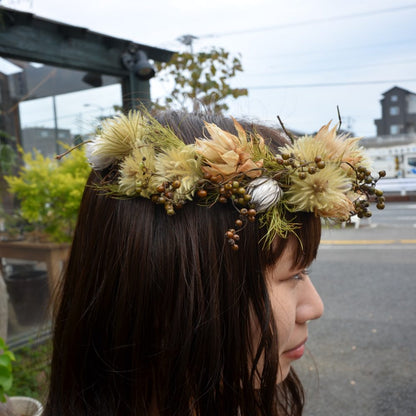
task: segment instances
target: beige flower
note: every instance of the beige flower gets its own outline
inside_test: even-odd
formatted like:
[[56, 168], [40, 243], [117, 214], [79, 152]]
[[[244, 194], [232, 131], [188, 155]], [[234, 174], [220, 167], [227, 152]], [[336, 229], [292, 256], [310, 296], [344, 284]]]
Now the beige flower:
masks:
[[196, 151], [199, 155], [203, 156], [205, 164], [202, 165], [203, 172], [214, 176], [221, 175], [225, 180], [230, 178], [237, 174], [242, 173], [251, 178], [261, 177], [263, 164], [263, 159], [254, 160], [254, 146], [257, 146], [258, 150], [264, 149], [264, 142], [262, 138], [257, 135], [254, 140], [248, 140], [246, 133], [242, 127], [235, 121], [238, 137], [232, 134], [223, 130], [216, 125], [209, 123], [204, 123], [211, 139], [196, 139]]
[[343, 169], [337, 164], [327, 164], [324, 169], [320, 170], [313, 175], [309, 174], [305, 179], [300, 179], [296, 172], [290, 175], [291, 185], [290, 189], [285, 194], [286, 200], [297, 211], [313, 212], [318, 216], [330, 218], [337, 218], [345, 221], [355, 209], [347, 194], [351, 189], [351, 180]]
[[159, 184], [165, 182], [172, 182], [177, 179], [181, 182], [181, 186], [175, 191], [174, 200], [176, 202], [183, 199], [187, 199], [192, 200], [197, 182], [202, 177], [200, 157], [196, 155], [194, 145], [187, 145], [179, 148], [172, 148], [167, 150], [163, 153], [160, 153], [157, 158], [155, 164], [155, 168], [157, 172], [157, 176], [152, 179], [152, 183], [154, 182]]
[[349, 173], [353, 172], [351, 166], [356, 167], [360, 165], [365, 167], [369, 167], [370, 163], [368, 159], [365, 155], [363, 147], [359, 146], [360, 137], [350, 137], [346, 134], [337, 135], [337, 125], [330, 130], [329, 123], [320, 129], [314, 138], [324, 144], [329, 159], [343, 162], [342, 167]]
[[119, 188], [120, 192], [130, 196], [138, 194], [144, 197], [150, 197], [151, 194], [155, 192], [149, 183], [155, 171], [155, 158], [154, 147], [149, 145], [144, 145], [134, 149], [130, 155], [126, 156], [121, 164], [120, 169]]
[[115, 161], [119, 160], [132, 152], [137, 142], [141, 140], [145, 132], [145, 127], [146, 121], [140, 112], [129, 112], [129, 115], [120, 115], [102, 122], [102, 130], [88, 147], [88, 155], [90, 164], [97, 169], [102, 169]]
[[358, 145], [360, 138], [356, 137], [350, 137], [344, 134], [337, 135], [337, 127], [330, 128], [330, 123], [322, 127], [314, 137], [310, 136], [304, 136], [296, 140], [294, 144], [287, 145], [281, 149], [281, 152], [293, 153], [298, 160], [305, 163], [314, 161], [315, 157], [319, 156], [326, 162], [333, 162], [340, 163], [340, 166], [351, 176], [354, 171], [353, 167], [357, 167], [360, 165], [368, 168], [370, 164], [364, 153], [364, 149]]

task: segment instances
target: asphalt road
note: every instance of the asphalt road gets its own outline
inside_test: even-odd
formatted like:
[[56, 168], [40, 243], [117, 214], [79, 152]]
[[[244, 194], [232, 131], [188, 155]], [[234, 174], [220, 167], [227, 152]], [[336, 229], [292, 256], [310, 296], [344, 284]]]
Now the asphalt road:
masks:
[[321, 319], [310, 323], [309, 351], [295, 366], [303, 382], [307, 394], [305, 416], [416, 416], [416, 203], [390, 203], [384, 213], [375, 213], [371, 222], [363, 221], [359, 229], [324, 229], [321, 246], [317, 261], [311, 266], [311, 277], [322, 297], [325, 305], [325, 313]]

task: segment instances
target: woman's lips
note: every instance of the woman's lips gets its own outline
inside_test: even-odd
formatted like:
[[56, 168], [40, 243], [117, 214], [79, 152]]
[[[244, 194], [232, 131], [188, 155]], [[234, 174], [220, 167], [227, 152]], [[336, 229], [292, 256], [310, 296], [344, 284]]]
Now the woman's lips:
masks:
[[303, 356], [305, 348], [306, 338], [302, 343], [291, 349], [284, 352], [283, 354], [288, 358], [295, 360], [299, 359]]

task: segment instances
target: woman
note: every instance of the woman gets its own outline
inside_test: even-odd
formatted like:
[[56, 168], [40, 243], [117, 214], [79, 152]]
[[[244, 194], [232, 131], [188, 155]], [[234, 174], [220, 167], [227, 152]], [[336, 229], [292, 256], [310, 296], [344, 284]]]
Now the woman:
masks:
[[45, 416], [192, 415], [301, 415], [304, 391], [290, 363], [302, 356], [307, 338], [307, 321], [321, 317], [323, 308], [322, 302], [308, 276], [307, 268], [316, 256], [320, 239], [321, 217], [345, 219], [354, 212], [368, 213], [362, 197], [375, 191], [375, 182], [365, 167], [368, 163], [354, 139], [340, 138], [327, 125], [313, 138], [302, 138], [291, 144], [276, 130], [219, 117], [163, 113], [154, 118], [144, 112], [135, 112], [105, 122], [101, 133], [89, 146], [88, 153], [93, 169], [84, 193], [68, 266], [62, 284], [55, 323], [51, 381]]

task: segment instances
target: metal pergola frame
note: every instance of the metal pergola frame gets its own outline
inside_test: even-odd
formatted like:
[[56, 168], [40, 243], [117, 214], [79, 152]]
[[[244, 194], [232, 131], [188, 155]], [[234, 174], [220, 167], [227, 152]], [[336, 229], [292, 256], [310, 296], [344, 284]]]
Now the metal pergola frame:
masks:
[[144, 51], [149, 59], [160, 62], [168, 62], [173, 54], [172, 51], [141, 44], [128, 40], [100, 34], [87, 29], [58, 22], [39, 17], [27, 12], [23, 12], [0, 6], [0, 57], [10, 58], [32, 62], [37, 62], [63, 68], [119, 77], [121, 81], [123, 97], [123, 105], [125, 109], [134, 107], [139, 101], [146, 104], [150, 101], [150, 86], [149, 81], [140, 80], [136, 75], [123, 66], [121, 58], [122, 54], [135, 52], [139, 50]]

